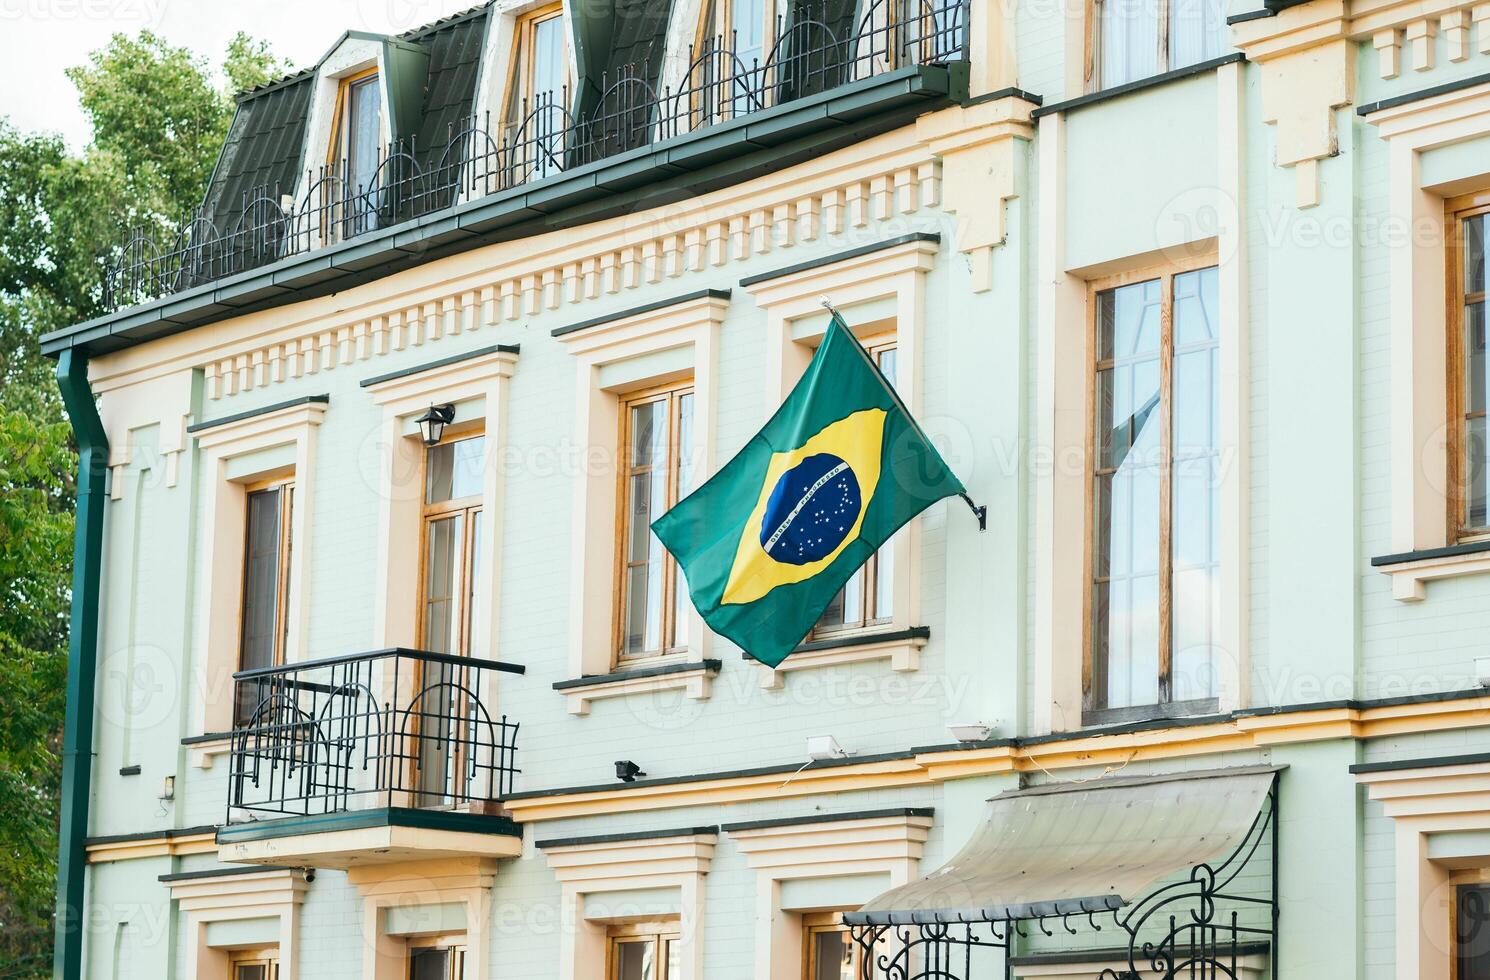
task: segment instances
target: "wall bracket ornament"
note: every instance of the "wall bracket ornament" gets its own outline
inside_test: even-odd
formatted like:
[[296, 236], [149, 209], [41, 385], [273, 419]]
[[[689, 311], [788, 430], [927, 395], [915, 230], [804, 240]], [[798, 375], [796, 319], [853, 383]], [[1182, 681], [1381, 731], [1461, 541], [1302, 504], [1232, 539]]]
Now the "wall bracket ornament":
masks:
[[1031, 114], [1038, 104], [1022, 93], [1012, 93], [996, 99], [923, 116], [917, 122], [917, 137], [941, 163], [942, 208], [956, 217], [956, 246], [971, 262], [974, 292], [984, 292], [992, 287], [993, 249], [1006, 241], [1005, 204], [1017, 196], [1018, 177], [1025, 145], [1035, 136]]

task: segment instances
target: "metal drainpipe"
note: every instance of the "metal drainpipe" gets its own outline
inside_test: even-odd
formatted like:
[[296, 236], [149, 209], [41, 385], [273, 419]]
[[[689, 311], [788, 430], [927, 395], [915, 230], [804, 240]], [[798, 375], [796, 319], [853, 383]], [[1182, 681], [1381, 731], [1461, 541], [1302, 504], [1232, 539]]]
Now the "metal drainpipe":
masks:
[[55, 373], [79, 451], [63, 761], [53, 977], [57, 980], [77, 980], [81, 977], [86, 857], [85, 840], [89, 824], [102, 541], [108, 449], [107, 439], [88, 380], [86, 354], [70, 348], [60, 355]]

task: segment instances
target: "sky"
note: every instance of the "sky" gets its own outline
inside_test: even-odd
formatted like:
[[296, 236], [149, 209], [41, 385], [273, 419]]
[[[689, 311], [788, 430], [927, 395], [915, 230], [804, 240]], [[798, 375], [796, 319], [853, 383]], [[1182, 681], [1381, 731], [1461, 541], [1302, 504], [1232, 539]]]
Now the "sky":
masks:
[[289, 58], [297, 69], [316, 62], [344, 30], [355, 29], [379, 33], [397, 33], [475, 5], [474, 0], [177, 0], [0, 0], [0, 114], [22, 131], [60, 131], [73, 151], [82, 149], [89, 141], [89, 126], [78, 105], [74, 87], [64, 74], [66, 67], [85, 63], [90, 52], [105, 45], [113, 33], [135, 34], [146, 28], [164, 36], [171, 44], [192, 48], [217, 69], [231, 37], [239, 30], [269, 41], [275, 54]]

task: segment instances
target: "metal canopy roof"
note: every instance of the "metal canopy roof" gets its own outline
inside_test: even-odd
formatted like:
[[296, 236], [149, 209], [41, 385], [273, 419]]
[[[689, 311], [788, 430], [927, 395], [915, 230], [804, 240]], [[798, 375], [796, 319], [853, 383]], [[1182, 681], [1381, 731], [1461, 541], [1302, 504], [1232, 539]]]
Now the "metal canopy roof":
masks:
[[1010, 921], [1117, 909], [1139, 899], [1161, 879], [1200, 864], [1213, 864], [1244, 844], [1281, 767], [1255, 766], [1158, 776], [1119, 777], [1086, 783], [1062, 783], [1006, 792], [989, 800], [984, 821], [965, 846], [940, 869], [918, 880], [890, 890], [844, 918], [853, 925]]

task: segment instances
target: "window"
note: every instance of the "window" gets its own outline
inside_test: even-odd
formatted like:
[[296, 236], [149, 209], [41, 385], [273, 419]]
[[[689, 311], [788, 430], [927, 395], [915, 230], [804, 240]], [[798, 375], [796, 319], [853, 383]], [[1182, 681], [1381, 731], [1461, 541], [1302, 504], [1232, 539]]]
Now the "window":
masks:
[[804, 967], [804, 980], [856, 980], [859, 975], [857, 949], [841, 919], [841, 912], [807, 914], [803, 917], [805, 962]]
[[1214, 267], [1096, 288], [1094, 299], [1096, 353], [1089, 645], [1086, 706], [1090, 710], [1173, 704], [1191, 711], [1213, 710], [1217, 691], [1213, 660], [1219, 613], [1219, 488], [1217, 271]]
[[504, 117], [504, 140], [513, 158], [513, 166], [521, 168], [518, 180], [561, 170], [568, 108], [566, 47], [561, 5], [555, 4], [519, 19], [515, 33], [510, 80]]
[[1105, 89], [1220, 57], [1227, 51], [1226, 5], [1222, 0], [1094, 0], [1095, 35], [1092, 42], [1097, 63], [1096, 88]]
[[1487, 357], [1486, 297], [1487, 233], [1490, 229], [1490, 194], [1481, 194], [1450, 216], [1450, 304], [1453, 322], [1449, 323], [1450, 403], [1450, 519], [1455, 541], [1490, 534], [1490, 452], [1487, 448], [1487, 390], [1490, 386], [1490, 361]]
[[674, 562], [650, 531], [650, 525], [692, 489], [694, 393], [691, 382], [634, 395], [622, 401], [620, 520], [618, 553], [620, 602], [616, 613], [617, 655], [622, 660], [660, 656], [686, 647], [690, 604], [685, 586]]
[[343, 217], [343, 235], [352, 235], [378, 227], [377, 206], [374, 184], [383, 182], [378, 170], [382, 162], [381, 83], [375, 68], [344, 79], [339, 90], [334, 133], [330, 153], [333, 164], [339, 160], [343, 177], [342, 198], [349, 202], [348, 212]]
[[675, 980], [680, 975], [679, 962], [680, 955], [678, 923], [672, 919], [663, 921], [613, 927], [609, 937], [607, 980]]
[[[452, 439], [425, 450], [425, 465], [420, 630], [423, 650], [459, 656], [472, 656], [472, 636], [480, 575], [480, 552], [485, 448], [483, 435]], [[464, 690], [450, 683], [450, 667], [425, 663], [417, 723], [421, 731], [418, 753], [419, 805], [436, 806], [452, 803], [468, 790], [470, 741], [469, 716], [473, 708]]]
[[768, 55], [767, 46], [772, 35], [772, 6], [764, 0], [713, 0], [705, 5], [701, 32], [706, 43], [711, 36], [718, 38], [724, 51], [732, 52], [741, 69], [748, 71], [757, 69], [763, 65]]
[[410, 946], [408, 980], [463, 980], [465, 973], [465, 948], [460, 945], [451, 944], [444, 940], [437, 940], [432, 945]]
[[425, 451], [425, 490], [423, 512], [423, 565], [420, 619], [420, 633], [424, 650], [455, 655], [470, 655], [473, 616], [480, 573], [479, 563], [485, 448], [483, 435], [448, 440]]
[[[820, 638], [826, 634], [884, 624], [892, 621], [894, 593], [893, 543], [889, 541], [859, 569], [830, 603], [814, 628], [814, 636]], [[896, 345], [893, 339], [871, 339], [866, 344], [866, 350], [892, 385], [897, 383], [897, 362]]]
[[263, 951], [256, 951], [249, 953], [245, 952], [234, 957], [231, 964], [231, 971], [232, 980], [277, 980], [279, 975], [277, 958]]
[[694, 58], [703, 60], [704, 76], [691, 79], [689, 84], [700, 89], [696, 110], [706, 116], [725, 119], [744, 114], [761, 107], [757, 102], [764, 65], [769, 56], [774, 32], [774, 5], [763, 0], [707, 0], [704, 6]]
[[1490, 884], [1461, 884], [1454, 887], [1453, 918], [1453, 976], [1458, 980], [1490, 980]]
[[[246, 509], [243, 583], [240, 623], [239, 671], [277, 666], [284, 662], [287, 631], [292, 514], [294, 487], [288, 479], [252, 487], [247, 494]], [[239, 685], [234, 721], [239, 725], [247, 724], [257, 706], [252, 685]]]

